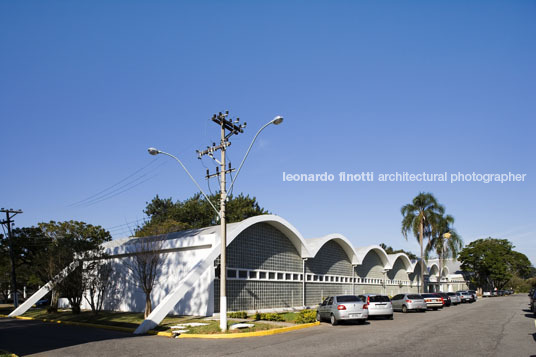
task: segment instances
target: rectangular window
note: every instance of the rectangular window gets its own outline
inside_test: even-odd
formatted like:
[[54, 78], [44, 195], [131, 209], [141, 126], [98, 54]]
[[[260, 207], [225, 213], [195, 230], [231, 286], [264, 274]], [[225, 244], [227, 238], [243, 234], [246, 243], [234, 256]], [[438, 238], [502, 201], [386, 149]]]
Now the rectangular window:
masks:
[[291, 276], [293, 275], [289, 273], [286, 273], [285, 276], [285, 280], [292, 280]]
[[236, 278], [236, 270], [228, 269], [227, 272], [227, 277], [230, 278]]
[[297, 274], [293, 274], [293, 280], [299, 280], [299, 275]]
[[318, 276], [316, 275], [313, 276], [313, 281], [318, 281]]
[[319, 276], [318, 279], [319, 277], [319, 281], [323, 281], [323, 276]]
[[257, 272], [255, 271], [250, 271], [249, 274], [249, 278], [252, 279], [257, 279]]
[[271, 279], [269, 280], [275, 279], [275, 273], [273, 272], [269, 272], [268, 275], [268, 279]]
[[330, 279], [331, 282], [334, 282], [335, 281], [335, 277], [331, 276]]
[[339, 277], [337, 277], [339, 276], [335, 277], [335, 282], [339, 282]]
[[283, 280], [284, 278], [284, 274], [282, 273], [277, 273], [277, 280]]
[[259, 272], [259, 279], [266, 279], [266, 272]]
[[246, 271], [240, 270], [238, 273], [238, 277], [241, 279], [246, 279], [248, 275], [248, 272]]
[[312, 279], [311, 275], [307, 275], [307, 281], [311, 281]]
[[300, 274], [299, 278], [300, 276], [300, 278], [298, 279], [303, 280], [303, 274]]

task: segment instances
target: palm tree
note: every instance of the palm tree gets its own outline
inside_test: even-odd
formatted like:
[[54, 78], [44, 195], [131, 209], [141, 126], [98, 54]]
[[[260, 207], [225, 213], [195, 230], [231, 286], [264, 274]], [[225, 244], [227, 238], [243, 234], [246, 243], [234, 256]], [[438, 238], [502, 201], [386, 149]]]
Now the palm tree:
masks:
[[[421, 262], [424, 262], [424, 236], [430, 237], [432, 232], [432, 223], [436, 221], [436, 217], [444, 215], [444, 207], [438, 203], [435, 197], [430, 193], [425, 193], [421, 192], [413, 199], [411, 203], [404, 205], [401, 209], [401, 214], [403, 215], [402, 226], [402, 233], [407, 240], [408, 232], [412, 232], [417, 239], [420, 245], [420, 254]], [[421, 287], [419, 292], [422, 292], [422, 288], [424, 284], [424, 269], [422, 264], [420, 277]]]
[[[428, 258], [429, 253], [433, 251], [437, 254], [439, 261], [439, 280], [442, 276], [442, 270], [444, 266], [444, 262], [446, 258], [456, 257], [463, 246], [463, 242], [461, 237], [452, 226], [454, 223], [454, 219], [451, 215], [435, 216], [435, 220], [432, 224], [431, 236], [425, 250], [426, 258]], [[439, 281], [439, 287], [440, 285], [440, 279]]]

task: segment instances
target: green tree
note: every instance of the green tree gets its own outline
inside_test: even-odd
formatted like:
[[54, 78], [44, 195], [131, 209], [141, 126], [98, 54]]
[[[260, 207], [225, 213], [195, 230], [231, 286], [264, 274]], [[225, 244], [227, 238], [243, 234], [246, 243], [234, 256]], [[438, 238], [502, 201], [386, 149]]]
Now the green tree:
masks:
[[515, 276], [522, 276], [530, 273], [530, 262], [524, 254], [514, 251], [512, 243], [505, 239], [497, 239], [489, 237], [485, 239], [479, 239], [472, 242], [460, 252], [459, 258], [462, 270], [466, 272], [471, 282], [475, 285], [482, 288], [499, 289], [503, 289], [508, 282]]
[[425, 249], [425, 256], [428, 260], [428, 255], [432, 252], [436, 253], [439, 260], [439, 279], [441, 279], [442, 273], [445, 263], [445, 259], [456, 257], [464, 245], [461, 237], [452, 226], [454, 223], [454, 218], [450, 215], [435, 215], [431, 225], [430, 238]]
[[[438, 203], [435, 197], [430, 193], [423, 193], [421, 192], [413, 199], [411, 203], [404, 205], [401, 209], [401, 213], [403, 217], [402, 222], [402, 233], [407, 241], [408, 232], [413, 233], [420, 245], [420, 257], [423, 262], [424, 260], [424, 237], [430, 237], [432, 229], [432, 224], [436, 219], [437, 216], [444, 214], [444, 207]], [[420, 279], [421, 285], [421, 292], [423, 291], [424, 283], [424, 269], [421, 269]]]
[[[143, 224], [137, 227], [135, 235], [139, 237], [158, 234], [164, 234], [186, 229], [201, 228], [218, 224], [218, 217], [211, 206], [204, 198], [201, 193], [196, 193], [191, 197], [183, 201], [176, 201], [174, 204], [171, 198], [162, 199], [157, 195], [152, 201], [147, 203], [144, 213], [148, 216], [148, 220]], [[246, 196], [241, 194], [237, 196], [229, 195], [226, 207], [226, 217], [228, 223], [237, 222], [253, 216], [269, 213], [258, 204], [255, 197]], [[219, 194], [216, 193], [209, 196], [210, 201], [218, 208], [219, 206]]]
[[[66, 297], [71, 305], [73, 313], [80, 313], [80, 306], [86, 286], [86, 278], [90, 273], [87, 269], [87, 264], [82, 263], [85, 260], [102, 258], [103, 250], [100, 245], [105, 242], [111, 240], [111, 234], [99, 226], [95, 226], [82, 222], [76, 221], [58, 222], [52, 221], [48, 223], [40, 223], [39, 226], [45, 236], [50, 240], [50, 244], [45, 248], [40, 257], [42, 266], [49, 280], [53, 282], [53, 297], [51, 305], [51, 310], [57, 309], [57, 299], [60, 294]], [[55, 278], [63, 269], [71, 265], [75, 260], [81, 263], [69, 274], [64, 278], [60, 280]]]

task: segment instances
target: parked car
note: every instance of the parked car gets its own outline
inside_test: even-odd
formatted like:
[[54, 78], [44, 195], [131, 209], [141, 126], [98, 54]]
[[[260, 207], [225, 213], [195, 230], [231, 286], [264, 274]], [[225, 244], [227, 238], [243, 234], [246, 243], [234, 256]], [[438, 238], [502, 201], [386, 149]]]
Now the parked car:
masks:
[[369, 313], [367, 304], [358, 297], [354, 295], [340, 295], [338, 296], [331, 296], [325, 299], [318, 307], [316, 318], [319, 322], [328, 318], [332, 325], [337, 325], [338, 322], [342, 320], [350, 320], [356, 321], [362, 324], [367, 320]]
[[490, 297], [492, 296], [492, 292], [490, 291], [484, 291], [482, 295], [482, 297]]
[[45, 298], [45, 299], [38, 300], [35, 304], [35, 307], [42, 307], [46, 306], [50, 304], [50, 300]]
[[423, 297], [428, 309], [432, 309], [435, 311], [439, 310], [438, 309], [443, 307], [443, 299], [435, 294], [431, 293], [420, 294]]
[[424, 299], [421, 295], [417, 294], [405, 293], [407, 294], [399, 294], [394, 296], [391, 300], [393, 310], [397, 311], [401, 311], [405, 313], [409, 311], [418, 311], [423, 312], [427, 310], [427, 305]]
[[453, 292], [448, 292], [450, 293], [447, 293], [450, 298], [453, 305], [457, 305], [461, 303], [461, 299], [459, 295], [457, 293]]
[[536, 290], [532, 289], [532, 295], [530, 295], [530, 310], [536, 315], [535, 303], [536, 297]]
[[478, 299], [476, 291], [472, 290], [471, 290], [466, 291], [471, 294], [473, 296], [473, 300], [476, 301], [477, 301], [477, 297]]
[[442, 305], [448, 307], [452, 305], [452, 302], [449, 295], [447, 293], [440, 292], [436, 293], [435, 294], [439, 296], [443, 299], [444, 305]]
[[393, 319], [393, 309], [391, 301], [389, 297], [384, 295], [369, 294], [359, 295], [359, 296], [368, 306], [369, 318], [372, 316], [379, 316], [384, 317], [389, 319]]
[[460, 291], [458, 292], [460, 295], [462, 303], [470, 303], [474, 302], [474, 298], [473, 295], [466, 291]]

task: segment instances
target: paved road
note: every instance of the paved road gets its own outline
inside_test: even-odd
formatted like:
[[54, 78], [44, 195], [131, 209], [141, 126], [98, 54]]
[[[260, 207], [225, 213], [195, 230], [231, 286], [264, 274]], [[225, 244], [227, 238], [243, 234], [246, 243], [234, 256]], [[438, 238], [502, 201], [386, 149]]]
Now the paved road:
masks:
[[473, 304], [467, 304], [424, 313], [396, 313], [394, 321], [374, 320], [365, 325], [342, 325], [333, 327], [325, 322], [320, 326], [278, 335], [264, 337], [223, 340], [172, 339], [155, 336], [133, 336], [129, 334], [96, 329], [18, 320], [0, 319], [0, 347], [21, 355], [58, 356], [135, 356], [160, 355], [179, 356], [338, 356], [369, 355], [425, 356], [536, 356], [536, 330], [534, 317], [528, 310], [528, 297], [523, 295], [483, 299]]

